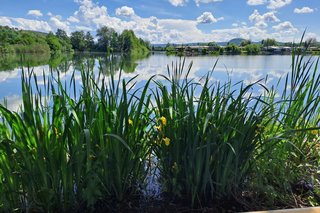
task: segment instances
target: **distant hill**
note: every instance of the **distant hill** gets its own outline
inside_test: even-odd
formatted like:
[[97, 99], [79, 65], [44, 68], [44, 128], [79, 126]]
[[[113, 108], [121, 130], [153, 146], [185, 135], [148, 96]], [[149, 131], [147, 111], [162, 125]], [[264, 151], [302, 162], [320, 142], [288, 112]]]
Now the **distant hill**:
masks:
[[239, 46], [242, 42], [246, 40], [247, 39], [239, 38], [235, 38], [231, 40], [227, 43], [233, 43]]

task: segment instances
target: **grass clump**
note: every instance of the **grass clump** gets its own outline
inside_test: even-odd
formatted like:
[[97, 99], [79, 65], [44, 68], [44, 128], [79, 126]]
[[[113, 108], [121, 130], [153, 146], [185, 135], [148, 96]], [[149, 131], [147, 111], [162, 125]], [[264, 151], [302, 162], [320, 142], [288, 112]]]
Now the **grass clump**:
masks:
[[[76, 85], [76, 72], [73, 73], [69, 82], [61, 81], [60, 72], [52, 72], [42, 77], [44, 86], [39, 85], [40, 80], [30, 69], [22, 74], [22, 83], [23, 106], [19, 112], [9, 111], [4, 105], [0, 105], [0, 208], [4, 211], [19, 211], [62, 212], [106, 209], [115, 211], [120, 203], [137, 201], [136, 206], [140, 206], [140, 202], [146, 187], [145, 178], [156, 174], [149, 173], [149, 169], [159, 169], [161, 189], [168, 198], [176, 203], [180, 202], [191, 207], [208, 207], [217, 208], [240, 204], [242, 209], [250, 209], [279, 206], [315, 205], [320, 204], [317, 193], [319, 189], [319, 174], [320, 77], [318, 71], [318, 59], [314, 62], [302, 53], [292, 57], [292, 71], [283, 79], [284, 89], [280, 90], [275, 86], [270, 88], [265, 85], [263, 79], [248, 85], [241, 82], [234, 84], [230, 80], [225, 83], [212, 83], [212, 71], [198, 81], [189, 77], [192, 64], [185, 70], [185, 61], [182, 60], [168, 69], [168, 74], [161, 76], [157, 81], [152, 77], [140, 88], [136, 89], [135, 77], [128, 80], [122, 79], [121, 74], [116, 78], [114, 67], [109, 63], [108, 76], [102, 75], [108, 65], [101, 64], [98, 76], [93, 75], [94, 62], [89, 60], [81, 66], [81, 91]], [[261, 95], [255, 95], [252, 91], [258, 87], [264, 91]], [[156, 160], [152, 161], [154, 155]]]
[[[59, 76], [55, 77], [53, 73], [48, 78], [44, 78], [45, 87], [41, 89], [37, 84], [38, 78], [31, 72], [27, 72], [22, 75], [23, 95], [23, 108], [21, 113], [8, 111], [4, 106], [0, 106], [1, 124], [1, 149], [0, 174], [1, 180], [0, 189], [1, 193], [0, 202], [4, 210], [12, 211], [15, 209], [23, 211], [43, 211], [47, 212], [76, 210], [80, 208], [94, 209], [99, 202], [106, 206], [112, 201], [121, 202], [136, 194], [146, 174], [145, 167], [145, 159], [149, 150], [145, 139], [148, 132], [148, 106], [151, 98], [146, 95], [148, 84], [140, 90], [132, 91], [134, 87], [127, 85], [131, 82], [117, 81], [112, 77], [109, 81], [102, 79], [102, 84], [98, 86], [88, 63], [81, 73], [83, 87], [80, 95], [76, 93], [74, 74], [70, 83], [70, 88], [66, 89]], [[32, 85], [37, 85], [35, 91]], [[135, 94], [139, 93], [139, 97]]]

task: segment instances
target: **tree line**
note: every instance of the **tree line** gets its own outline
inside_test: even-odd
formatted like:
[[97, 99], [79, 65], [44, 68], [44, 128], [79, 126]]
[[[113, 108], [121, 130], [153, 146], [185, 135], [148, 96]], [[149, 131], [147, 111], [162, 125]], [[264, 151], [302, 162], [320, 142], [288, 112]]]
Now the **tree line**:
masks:
[[70, 34], [70, 37], [63, 29], [58, 29], [55, 34], [51, 32], [49, 33], [44, 33], [32, 31], [20, 30], [16, 28], [11, 28], [7, 26], [0, 26], [0, 53], [49, 53], [70, 52], [77, 51], [81, 52], [86, 51], [95, 51], [113, 53], [111, 52], [137, 54], [143, 54], [149, 52], [150, 47], [150, 43], [136, 36], [132, 30], [125, 30], [121, 33], [117, 33], [114, 29], [105, 26], [98, 29], [96, 33], [96, 42], [91, 32], [75, 31]]
[[[302, 46], [298, 43], [286, 42], [279, 42], [274, 39], [268, 38], [258, 43], [254, 43], [250, 40], [243, 40], [237, 44], [232, 42], [228, 42], [226, 46], [220, 46], [215, 42], [202, 43], [198, 43], [198, 45], [193, 46], [193, 48], [199, 47], [199, 51], [195, 53], [204, 55], [211, 54], [219, 55], [226, 54], [243, 54], [241, 53], [252, 55], [260, 54], [269, 49], [273, 47], [298, 47]], [[192, 51], [192, 47], [187, 45], [182, 49], [180, 45], [176, 45], [168, 43], [165, 47], [152, 47], [152, 51], [166, 51], [167, 54], [179, 54], [183, 55], [185, 52]], [[304, 41], [302, 45], [306, 48], [308, 47], [312, 47], [320, 49], [320, 44], [317, 40], [313, 38], [309, 38]], [[180, 46], [179, 49], [175, 47]]]

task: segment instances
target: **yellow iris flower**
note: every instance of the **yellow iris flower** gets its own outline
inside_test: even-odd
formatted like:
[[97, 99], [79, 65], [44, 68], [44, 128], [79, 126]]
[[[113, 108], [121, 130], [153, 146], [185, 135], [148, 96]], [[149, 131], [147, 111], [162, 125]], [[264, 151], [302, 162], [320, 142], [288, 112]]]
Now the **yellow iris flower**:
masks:
[[170, 145], [170, 139], [166, 137], [162, 139], [167, 147], [168, 146]]
[[162, 118], [161, 116], [159, 120], [161, 121], [161, 122], [163, 126], [166, 126], [167, 124], [167, 120], [163, 115]]

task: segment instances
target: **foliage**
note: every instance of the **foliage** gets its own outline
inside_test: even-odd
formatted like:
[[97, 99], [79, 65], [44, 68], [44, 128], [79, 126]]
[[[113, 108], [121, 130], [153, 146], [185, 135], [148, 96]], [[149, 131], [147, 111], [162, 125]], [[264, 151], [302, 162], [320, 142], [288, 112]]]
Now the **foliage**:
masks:
[[46, 38], [46, 40], [49, 46], [51, 51], [53, 52], [57, 52], [61, 50], [62, 48], [62, 46], [60, 42], [59, 43], [59, 38], [54, 35], [53, 33], [49, 33]]
[[259, 54], [261, 51], [261, 45], [257, 44], [249, 44], [244, 47], [245, 51], [249, 54]]
[[252, 43], [251, 40], [245, 40], [241, 42], [240, 46], [244, 47], [245, 46], [250, 45]]
[[276, 46], [277, 44], [276, 40], [274, 39], [267, 38], [267, 39], [261, 41], [261, 44], [265, 47]]
[[218, 46], [216, 42], [210, 42], [209, 41], [208, 46], [213, 47], [217, 47]]
[[123, 53], [127, 53], [135, 55], [144, 54], [148, 53], [149, 51], [149, 43], [144, 41], [145, 40], [139, 39], [137, 38], [132, 30], [124, 30], [120, 36], [119, 41], [120, 39], [121, 48], [121, 52]]
[[48, 34], [30, 31], [20, 30], [13, 28], [0, 26], [0, 53], [19, 53], [17, 54], [24, 53], [49, 53], [69, 51], [71, 50], [71, 46], [66, 45], [64, 41], [51, 33]]
[[97, 30], [98, 44], [98, 50], [106, 52], [108, 51], [115, 52], [120, 52], [121, 50], [121, 46], [118, 33], [113, 29], [105, 26]]
[[[319, 179], [320, 105], [320, 75], [318, 71], [319, 59], [313, 62], [312, 58], [306, 58], [307, 49], [295, 49], [292, 58], [292, 71], [283, 79], [285, 87], [281, 90], [275, 86], [269, 87], [263, 79], [246, 86], [242, 81], [234, 85], [231, 80], [224, 83], [215, 83], [211, 81], [213, 72], [210, 72], [199, 81], [189, 77], [192, 64], [184, 71], [186, 61], [182, 60], [168, 68], [168, 75], [162, 75], [156, 80], [152, 77], [146, 81], [143, 87], [136, 89], [135, 77], [128, 80], [123, 80], [120, 73], [116, 79], [114, 73], [120, 67], [112, 65], [116, 59], [112, 54], [104, 63], [100, 60], [99, 75], [94, 77], [93, 60], [84, 61], [74, 65], [81, 68], [80, 78], [82, 87], [79, 93], [76, 87], [77, 72], [72, 73], [70, 81], [61, 81], [59, 70], [38, 78], [32, 71], [22, 72], [22, 82], [23, 106], [19, 112], [9, 111], [4, 105], [0, 105], [0, 203], [1, 211], [42, 212], [94, 211], [97, 206], [104, 204], [110, 208], [115, 208], [119, 202], [126, 202], [135, 195], [140, 195], [147, 175], [154, 176], [158, 174], [149, 174], [149, 168], [160, 169], [161, 190], [175, 200], [185, 200], [193, 207], [197, 206], [216, 205], [232, 199], [250, 206], [263, 202], [264, 206], [287, 205], [295, 196], [306, 197], [311, 205], [320, 205], [317, 196], [320, 183]], [[299, 190], [297, 184], [304, 181], [311, 184], [307, 192]], [[251, 92], [255, 86], [263, 91], [259, 96]], [[127, 31], [127, 36], [132, 39], [132, 33]], [[299, 51], [303, 55], [294, 55]]]
[[[172, 69], [165, 83], [158, 82], [158, 86], [154, 92], [158, 119], [156, 128], [158, 132], [155, 136], [155, 152], [158, 159], [165, 190], [181, 199], [191, 200], [192, 205], [206, 205], [213, 200], [224, 198], [229, 198], [239, 193], [249, 173], [256, 150], [260, 150], [264, 145], [264, 141], [261, 141], [261, 133], [260, 129], [262, 119], [268, 114], [268, 110], [260, 108], [260, 99], [252, 96], [249, 92], [254, 85], [242, 86], [237, 92], [231, 88], [231, 82], [224, 85], [213, 85], [209, 83], [210, 72], [206, 77], [201, 85], [188, 79], [191, 66], [185, 71], [186, 75], [182, 77], [184, 61]], [[166, 140], [171, 142], [165, 144]]]
[[82, 51], [86, 50], [87, 46], [84, 32], [82, 31], [74, 31], [76, 32], [72, 32], [71, 35], [70, 39], [74, 50], [81, 51]]
[[171, 44], [168, 43], [165, 48], [166, 53], [169, 54], [174, 54], [176, 52], [176, 48]]
[[[272, 120], [268, 125], [264, 125], [264, 140], [269, 141], [272, 150], [257, 161], [255, 168], [255, 173], [251, 182], [258, 190], [262, 196], [268, 197], [267, 202], [271, 206], [280, 201], [285, 203], [289, 196], [285, 196], [293, 193], [297, 190], [295, 186], [298, 182], [304, 180], [311, 184], [313, 189], [318, 184], [315, 180], [320, 180], [317, 174], [319, 166], [319, 139], [320, 133], [319, 129], [320, 123], [320, 75], [318, 72], [318, 67], [319, 59], [314, 61], [309, 57], [306, 56], [308, 49], [305, 50], [299, 55], [295, 53], [300, 50], [296, 48], [292, 57], [292, 71], [285, 76], [284, 83], [284, 91], [279, 91], [275, 88], [271, 89], [265, 98], [265, 102], [270, 106], [270, 116], [265, 118], [264, 121]], [[280, 94], [280, 100], [277, 100], [276, 94]], [[309, 193], [313, 193], [313, 190], [309, 190]], [[301, 190], [299, 196], [303, 195]], [[302, 39], [300, 44], [302, 46]]]
[[241, 51], [240, 47], [233, 43], [231, 43], [227, 45], [224, 49], [228, 54], [240, 54], [241, 52]]
[[[65, 88], [58, 74], [55, 78], [53, 73], [43, 79], [45, 83], [43, 88], [38, 87], [38, 78], [31, 72], [23, 73], [22, 77], [23, 99], [23, 111], [19, 113], [8, 111], [4, 106], [0, 105], [0, 114], [2, 119], [0, 129], [0, 205], [3, 211], [39, 211], [44, 212], [69, 211], [77, 209], [81, 206], [92, 208], [101, 199], [112, 201], [114, 197], [119, 203], [137, 192], [139, 183], [142, 183], [146, 173], [144, 166], [149, 148], [146, 140], [148, 135], [148, 125], [150, 113], [148, 109], [150, 98], [147, 94], [148, 82], [142, 90], [134, 90], [129, 84], [133, 79], [127, 81], [116, 79], [112, 75], [109, 79], [101, 78], [102, 82], [108, 82], [98, 87], [92, 72], [83, 69], [81, 73], [83, 90], [80, 94], [76, 94], [76, 90], [68, 95], [69, 88]], [[70, 84], [70, 89], [74, 87], [75, 79], [73, 74]], [[92, 62], [88, 61], [88, 70], [92, 66]], [[36, 87], [32, 88], [31, 83], [35, 83]], [[134, 97], [139, 93], [139, 98]]]
[[114, 29], [104, 26], [97, 30], [97, 34], [98, 40], [97, 46], [99, 51], [105, 51], [109, 53], [118, 52], [125, 54], [130, 54], [137, 55], [141, 54], [143, 55], [149, 52], [150, 47], [149, 43], [141, 39], [137, 38], [133, 31], [131, 30], [125, 30], [120, 34], [117, 33]]
[[69, 37], [65, 31], [61, 29], [57, 29], [56, 36], [56, 37], [60, 39], [59, 40], [62, 46], [62, 52], [66, 52], [67, 51], [71, 52], [72, 50], [72, 46], [71, 41]]

